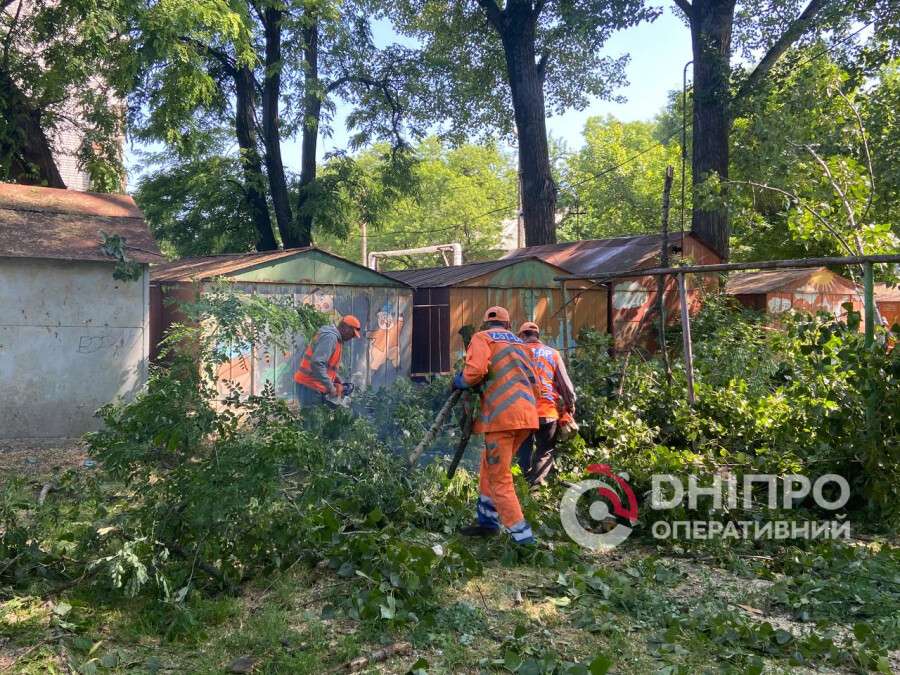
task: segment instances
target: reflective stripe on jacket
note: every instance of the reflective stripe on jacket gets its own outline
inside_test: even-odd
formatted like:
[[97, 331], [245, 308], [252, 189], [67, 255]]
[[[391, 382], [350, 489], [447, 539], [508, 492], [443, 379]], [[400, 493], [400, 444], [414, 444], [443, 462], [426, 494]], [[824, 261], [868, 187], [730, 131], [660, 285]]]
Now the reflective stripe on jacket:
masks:
[[[298, 384], [322, 393], [328, 393], [328, 388], [323, 381], [322, 374], [316, 372], [321, 368], [316, 368], [314, 362], [314, 354], [319, 340], [323, 338], [327, 329], [336, 330], [329, 325], [320, 330], [309, 344], [300, 363], [298, 370], [294, 375], [294, 379]], [[338, 339], [331, 354], [325, 364], [325, 375], [330, 382], [334, 383], [339, 381], [338, 370], [341, 361], [342, 351], [342, 341]]]
[[556, 350], [539, 342], [526, 342], [525, 347], [532, 354], [531, 362], [540, 386], [540, 392], [537, 402], [537, 410], [539, 418], [554, 420], [559, 418], [560, 396], [556, 388], [557, 372], [559, 368], [560, 356]]
[[520, 429], [537, 429], [539, 425], [536, 403], [540, 390], [527, 349], [522, 340], [509, 331], [501, 328], [494, 328], [475, 333], [470, 343], [462, 378], [469, 387], [483, 382], [480, 414], [474, 425], [474, 432], [479, 433]]

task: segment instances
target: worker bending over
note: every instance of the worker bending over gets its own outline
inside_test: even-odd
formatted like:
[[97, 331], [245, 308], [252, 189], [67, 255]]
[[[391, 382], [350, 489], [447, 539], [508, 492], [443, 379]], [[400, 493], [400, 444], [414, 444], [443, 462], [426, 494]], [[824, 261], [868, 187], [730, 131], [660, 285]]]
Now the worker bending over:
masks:
[[325, 325], [319, 329], [307, 347], [294, 378], [299, 386], [298, 396], [301, 407], [312, 407], [323, 403], [326, 397], [333, 399], [342, 398], [349, 387], [341, 382], [338, 372], [341, 361], [343, 344], [360, 336], [361, 324], [355, 316], [347, 314], [343, 317], [337, 326]]
[[540, 385], [540, 392], [536, 406], [539, 419], [539, 428], [524, 441], [518, 451], [519, 464], [527, 481], [533, 486], [543, 485], [554, 468], [554, 454], [559, 425], [574, 417], [575, 392], [559, 351], [542, 343], [539, 336], [539, 327], [534, 321], [521, 324], [518, 335], [523, 341], [531, 358], [531, 363]]
[[461, 534], [468, 536], [490, 536], [498, 533], [501, 525], [508, 530], [514, 541], [521, 544], [534, 544], [533, 532], [525, 520], [516, 494], [510, 469], [513, 455], [522, 443], [538, 426], [536, 399], [539, 392], [537, 380], [522, 340], [510, 331], [509, 312], [501, 307], [490, 307], [484, 315], [484, 329], [473, 335], [467, 350], [463, 369], [453, 380], [453, 387], [462, 390], [482, 384], [480, 412], [473, 426], [474, 433], [483, 433], [485, 446], [480, 468], [480, 495], [476, 511], [477, 523], [461, 529]]

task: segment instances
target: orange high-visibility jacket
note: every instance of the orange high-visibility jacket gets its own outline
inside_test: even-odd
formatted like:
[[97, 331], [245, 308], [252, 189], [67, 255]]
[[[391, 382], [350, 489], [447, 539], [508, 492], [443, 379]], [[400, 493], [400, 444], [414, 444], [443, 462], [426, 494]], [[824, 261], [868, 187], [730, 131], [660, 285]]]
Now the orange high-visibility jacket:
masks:
[[472, 386], [484, 382], [481, 398], [481, 411], [472, 429], [477, 433], [523, 429], [537, 429], [539, 425], [536, 402], [540, 389], [525, 346], [521, 339], [509, 331], [501, 328], [492, 328], [477, 333], [473, 336], [466, 354], [463, 379], [467, 385]]
[[[321, 330], [309, 344], [300, 363], [298, 370], [294, 375], [294, 379], [298, 384], [322, 393], [327, 393], [328, 389], [322, 381], [315, 375], [312, 364], [316, 344], [321, 334]], [[326, 375], [335, 384], [339, 382], [338, 369], [341, 361], [342, 351], [342, 342], [338, 339], [331, 355], [326, 363]]]
[[559, 352], [555, 349], [544, 344], [539, 341], [525, 343], [525, 347], [531, 353], [531, 362], [540, 386], [540, 394], [537, 400], [537, 409], [539, 418], [550, 420], [559, 419], [562, 412], [573, 409], [575, 394]]

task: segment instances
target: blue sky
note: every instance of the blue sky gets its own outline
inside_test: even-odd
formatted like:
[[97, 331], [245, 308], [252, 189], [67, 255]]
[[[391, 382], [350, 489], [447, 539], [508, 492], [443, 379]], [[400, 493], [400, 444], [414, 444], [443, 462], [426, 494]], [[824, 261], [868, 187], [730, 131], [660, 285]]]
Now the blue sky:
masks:
[[[629, 85], [618, 92], [628, 98], [624, 104], [598, 100], [583, 111], [570, 110], [565, 115], [548, 118], [548, 131], [554, 137], [563, 141], [570, 150], [582, 146], [581, 135], [585, 121], [591, 116], [610, 114], [624, 121], [651, 119], [666, 103], [669, 90], [681, 88], [683, 67], [692, 57], [689, 31], [667, 5], [663, 14], [652, 23], [648, 23], [614, 34], [603, 50], [612, 57], [627, 53], [632, 57], [627, 69]], [[344, 124], [347, 109], [339, 107], [333, 123], [333, 137], [320, 139], [319, 158], [326, 152], [345, 148], [348, 137]], [[299, 169], [299, 142], [291, 142], [284, 149], [285, 159], [292, 168]], [[382, 43], [398, 39], [387, 24], [381, 23], [374, 29], [376, 41]]]
[[[628, 52], [631, 57], [627, 70], [629, 85], [618, 91], [628, 100], [623, 103], [596, 101], [580, 112], [572, 110], [563, 115], [548, 118], [548, 130], [552, 136], [563, 141], [570, 151], [581, 146], [581, 135], [585, 120], [591, 116], [610, 114], [624, 121], [649, 120], [665, 105], [669, 91], [681, 88], [683, 65], [692, 58], [689, 32], [670, 6], [666, 4], [663, 14], [652, 23], [646, 23], [613, 35], [605, 47], [605, 52], [614, 57]], [[320, 139], [318, 150], [320, 159], [326, 152], [345, 149], [348, 135], [344, 125], [347, 109], [339, 106], [333, 124], [333, 136]], [[299, 171], [300, 163], [299, 140], [285, 143], [283, 147], [283, 158], [288, 169]], [[375, 31], [376, 41], [385, 42], [397, 39], [387, 24], [379, 24]], [[126, 149], [126, 160], [132, 182], [140, 172], [130, 147]]]

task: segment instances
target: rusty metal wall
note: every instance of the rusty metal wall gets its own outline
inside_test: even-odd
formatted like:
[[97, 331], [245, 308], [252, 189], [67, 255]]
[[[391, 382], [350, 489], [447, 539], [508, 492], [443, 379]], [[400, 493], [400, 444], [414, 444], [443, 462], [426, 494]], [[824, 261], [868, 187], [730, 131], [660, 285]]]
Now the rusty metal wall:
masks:
[[[636, 346], [651, 350], [656, 349], [656, 342], [658, 317], [656, 309], [657, 297], [657, 282], [655, 277], [644, 276], [633, 279], [622, 280], [614, 285], [613, 308], [614, 345], [616, 350], [626, 350]], [[704, 293], [716, 286], [718, 282], [714, 275], [686, 275], [685, 279], [690, 313], [694, 315], [699, 311]], [[680, 324], [680, 302], [677, 285], [677, 280], [673, 277], [667, 277], [664, 286], [664, 303], [667, 325]]]
[[[656, 310], [657, 296], [657, 282], [655, 277], [637, 275], [634, 279], [617, 280], [613, 287], [613, 328], [615, 349], [620, 351], [638, 347], [652, 350], [656, 349], [658, 315]], [[699, 311], [704, 293], [715, 289], [719, 283], [717, 274], [690, 274], [685, 277], [689, 309], [692, 315]], [[684, 237], [683, 258], [696, 265], [721, 263], [721, 258], [692, 237]], [[680, 324], [680, 304], [676, 277], [666, 277], [663, 294], [667, 325]]]
[[895, 324], [900, 324], [900, 301], [886, 300], [881, 300], [876, 302], [880, 315], [888, 327], [892, 326]]
[[766, 294], [765, 309], [769, 314], [779, 314], [790, 310], [814, 314], [820, 311], [828, 312], [839, 318], [845, 318], [847, 311], [841, 306], [845, 303], [849, 302], [853, 305], [854, 311], [863, 312], [863, 300], [858, 293], [847, 294], [839, 293], [819, 293], [792, 291], [780, 291]]
[[[458, 332], [465, 324], [477, 328], [481, 325], [484, 311], [490, 306], [499, 305], [509, 309], [514, 331], [523, 321], [534, 321], [540, 325], [544, 342], [558, 349], [574, 346], [579, 333], [586, 327], [606, 333], [607, 300], [605, 288], [595, 287], [589, 290], [573, 289], [568, 293], [571, 302], [568, 312], [562, 312], [562, 294], [559, 289], [539, 288], [503, 288], [464, 287], [450, 289], [450, 361], [455, 361], [464, 354], [462, 339]], [[566, 314], [569, 322], [568, 331], [562, 330]], [[568, 345], [563, 345], [563, 337], [566, 332], [568, 336]]]

